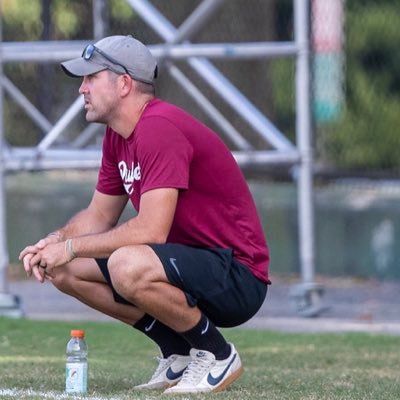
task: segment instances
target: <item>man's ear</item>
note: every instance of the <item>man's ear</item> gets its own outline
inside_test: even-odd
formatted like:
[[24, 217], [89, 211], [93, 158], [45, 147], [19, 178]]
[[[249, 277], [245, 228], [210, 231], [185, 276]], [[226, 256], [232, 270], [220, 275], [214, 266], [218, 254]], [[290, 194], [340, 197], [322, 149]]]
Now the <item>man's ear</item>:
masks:
[[128, 95], [131, 91], [133, 88], [133, 79], [127, 74], [122, 74], [124, 75], [120, 75], [119, 83], [121, 92], [121, 95], [124, 97]]

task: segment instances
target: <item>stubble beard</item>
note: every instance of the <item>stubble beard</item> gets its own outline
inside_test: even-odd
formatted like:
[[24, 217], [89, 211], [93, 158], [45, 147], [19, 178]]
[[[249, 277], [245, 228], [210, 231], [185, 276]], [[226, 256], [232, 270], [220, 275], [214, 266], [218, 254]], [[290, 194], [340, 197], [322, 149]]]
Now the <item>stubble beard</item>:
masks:
[[86, 115], [85, 117], [87, 122], [92, 123], [99, 123], [107, 125], [108, 123], [107, 112], [103, 111], [104, 112], [97, 112], [92, 109], [91, 110], [87, 110]]
[[89, 107], [86, 111], [86, 118], [87, 122], [99, 123], [109, 125], [111, 120], [116, 112], [118, 106], [118, 102], [114, 98], [110, 97], [111, 98], [106, 98], [96, 107], [91, 101]]

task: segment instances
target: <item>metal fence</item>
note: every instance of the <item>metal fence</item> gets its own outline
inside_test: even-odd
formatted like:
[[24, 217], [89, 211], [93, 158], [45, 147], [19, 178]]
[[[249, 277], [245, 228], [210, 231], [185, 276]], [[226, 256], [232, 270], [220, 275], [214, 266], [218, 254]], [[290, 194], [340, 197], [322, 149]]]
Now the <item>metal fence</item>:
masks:
[[[205, 80], [198, 68], [188, 65], [185, 58], [192, 52], [212, 54], [212, 63], [285, 137], [280, 139], [284, 148], [286, 139], [296, 142], [296, 103], [295, 82], [296, 58], [285, 56], [296, 51], [291, 44], [294, 38], [294, 5], [299, 1], [287, 0], [239, 0], [202, 2], [194, 0], [153, 1], [119, 0], [50, 1], [34, 0], [27, 5], [23, 0], [3, 1], [3, 41], [32, 43], [30, 47], [14, 47], [14, 61], [10, 60], [4, 65], [5, 75], [2, 82], [6, 95], [4, 103], [5, 131], [8, 143], [17, 146], [36, 146], [64, 112], [69, 103], [76, 95], [76, 84], [65, 78], [56, 61], [60, 58], [60, 51], [66, 51], [65, 40], [74, 41], [69, 54], [76, 54], [82, 45], [75, 40], [85, 42], [106, 34], [131, 33], [151, 46], [163, 61], [157, 94], [184, 107], [220, 132], [233, 151], [247, 149], [265, 150], [268, 130], [276, 131], [251, 107], [238, 110], [231, 106], [239, 100], [220, 81]], [[400, 39], [400, 30], [397, 26], [398, 6], [394, 0], [373, 1], [369, 0], [309, 0], [310, 19], [311, 83], [312, 109], [316, 173], [325, 177], [349, 175], [400, 177], [400, 162], [397, 153], [400, 143], [399, 127], [400, 79], [397, 45]], [[62, 136], [57, 136], [57, 143], [68, 142], [79, 148], [98, 144], [103, 130], [92, 126], [77, 140], [78, 133], [86, 127], [82, 113], [64, 128]], [[229, 49], [217, 45], [225, 43], [244, 44], [228, 57]], [[49, 52], [39, 47], [38, 41], [56, 41]], [[268, 53], [258, 45], [266, 42], [280, 44]], [[18, 4], [23, 4], [27, 17], [17, 18]], [[168, 68], [168, 59], [173, 53], [175, 68]], [[183, 37], [188, 45], [185, 49], [173, 47], [182, 42]], [[155, 17], [150, 7], [155, 8], [163, 18]], [[40, 26], [41, 20], [51, 26], [47, 30]], [[45, 14], [40, 8], [47, 3], [49, 10]], [[205, 98], [200, 101], [198, 87]]]

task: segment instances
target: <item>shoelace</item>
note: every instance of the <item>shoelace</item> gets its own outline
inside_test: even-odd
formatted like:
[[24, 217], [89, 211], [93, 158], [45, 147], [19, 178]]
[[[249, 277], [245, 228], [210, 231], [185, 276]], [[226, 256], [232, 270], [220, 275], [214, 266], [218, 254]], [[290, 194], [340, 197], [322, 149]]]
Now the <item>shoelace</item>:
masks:
[[189, 364], [187, 368], [184, 372], [181, 381], [182, 384], [197, 384], [201, 380], [205, 373], [209, 370], [213, 363], [214, 362], [209, 360], [203, 359], [193, 359]]

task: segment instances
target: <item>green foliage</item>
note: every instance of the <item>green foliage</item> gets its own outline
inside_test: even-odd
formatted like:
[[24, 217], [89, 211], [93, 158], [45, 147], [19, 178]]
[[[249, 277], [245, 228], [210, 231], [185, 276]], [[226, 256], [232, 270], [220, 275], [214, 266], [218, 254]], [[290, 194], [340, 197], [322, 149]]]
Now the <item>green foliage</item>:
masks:
[[[324, 152], [329, 160], [339, 167], [352, 168], [376, 168], [391, 169], [400, 167], [400, 159], [398, 150], [400, 146], [400, 136], [397, 131], [400, 124], [400, 55], [398, 51], [398, 43], [400, 43], [400, 31], [397, 27], [397, 23], [400, 16], [398, 6], [391, 1], [382, 1], [364, 4], [360, 2], [349, 2], [353, 5], [347, 11], [346, 26], [346, 102], [344, 114], [342, 120], [330, 126], [319, 127], [319, 132], [324, 133], [325, 145]], [[354, 3], [360, 4], [355, 8]]]
[[[3, 30], [4, 28], [3, 39], [8, 40], [20, 41], [27, 40], [27, 32], [29, 35], [29, 40], [34, 40], [39, 38], [42, 30], [42, 26], [40, 17], [41, 9], [41, 4], [40, 0], [20, 1], [22, 0], [2, 0]], [[11, 38], [7, 39], [7, 33], [11, 26], [12, 30]]]
[[75, 7], [71, 7], [71, 2], [59, 1], [59, 0], [54, 2], [53, 9], [53, 16], [54, 24], [57, 30], [58, 36], [62, 38], [68, 38], [73, 37], [75, 32], [78, 31], [80, 20], [79, 15]]
[[294, 60], [285, 58], [287, 59], [278, 59], [273, 62], [271, 72], [272, 70], [273, 81], [272, 86], [275, 115], [279, 129], [283, 132], [294, 142], [296, 141], [295, 130], [295, 80]]
[[134, 14], [133, 10], [129, 5], [127, 1], [123, 0], [115, 0], [110, 2], [110, 14], [112, 18], [117, 20], [120, 21], [128, 21]]
[[[42, 0], [3, 0], [2, 8], [3, 20], [3, 41], [31, 41], [40, 40], [43, 31], [42, 14]], [[52, 25], [51, 30], [51, 39], [55, 40], [60, 39], [68, 39], [79, 38], [92, 32], [92, 2], [88, 0], [52, 0], [49, 5], [50, 9]]]

